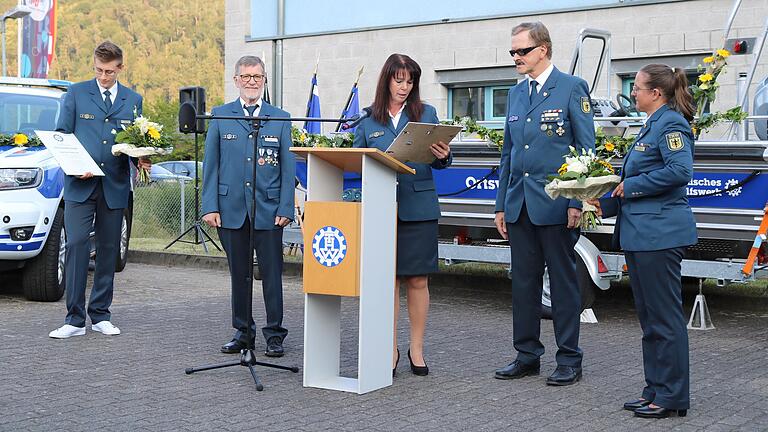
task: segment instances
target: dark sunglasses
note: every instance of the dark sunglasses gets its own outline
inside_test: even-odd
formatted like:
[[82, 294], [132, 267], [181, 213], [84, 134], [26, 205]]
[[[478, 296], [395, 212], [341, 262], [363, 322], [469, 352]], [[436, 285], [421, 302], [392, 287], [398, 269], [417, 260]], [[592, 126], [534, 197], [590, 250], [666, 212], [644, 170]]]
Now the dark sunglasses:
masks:
[[510, 55], [513, 57], [517, 55], [521, 57], [526, 55], [536, 48], [538, 48], [538, 46], [531, 46], [533, 47], [522, 48], [515, 50], [509, 50]]

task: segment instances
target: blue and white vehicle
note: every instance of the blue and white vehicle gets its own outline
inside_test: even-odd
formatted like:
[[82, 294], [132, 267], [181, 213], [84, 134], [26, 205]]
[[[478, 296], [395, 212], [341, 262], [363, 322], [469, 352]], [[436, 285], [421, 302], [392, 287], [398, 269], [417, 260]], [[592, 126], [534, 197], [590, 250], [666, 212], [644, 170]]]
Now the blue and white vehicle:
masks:
[[[0, 146], [0, 272], [16, 271], [21, 272], [21, 283], [25, 297], [30, 300], [43, 301], [57, 301], [62, 297], [65, 289], [65, 256], [66, 234], [64, 227], [64, 207], [63, 196], [64, 173], [48, 150], [43, 147]], [[0, 133], [34, 135], [34, 130], [55, 130], [63, 98], [70, 83], [66, 81], [14, 78], [0, 78]], [[124, 215], [120, 252], [116, 268], [119, 272], [126, 265], [133, 196]]]

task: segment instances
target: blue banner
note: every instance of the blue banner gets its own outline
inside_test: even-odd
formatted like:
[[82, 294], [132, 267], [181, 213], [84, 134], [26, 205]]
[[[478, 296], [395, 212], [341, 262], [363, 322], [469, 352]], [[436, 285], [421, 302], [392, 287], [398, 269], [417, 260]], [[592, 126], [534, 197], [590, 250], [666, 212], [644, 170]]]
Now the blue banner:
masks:
[[[741, 186], [733, 188], [746, 179], [750, 174], [740, 173], [715, 172], [711, 173], [694, 173], [693, 178], [686, 188], [691, 207], [705, 207], [747, 209], [763, 209], [768, 199], [768, 175], [759, 174]], [[731, 190], [710, 196], [707, 195], [730, 188]]]
[[[307, 107], [307, 117], [314, 118], [321, 118], [319, 94], [317, 83], [317, 76], [315, 73], [312, 78], [311, 95]], [[321, 124], [318, 122], [306, 122], [304, 128], [308, 133], [315, 134], [321, 134]]]
[[[354, 86], [351, 91], [352, 97], [347, 107], [342, 113], [341, 118], [350, 118], [356, 115], [360, 112], [358, 92], [358, 87]], [[346, 130], [346, 132], [354, 133], [356, 126]]]

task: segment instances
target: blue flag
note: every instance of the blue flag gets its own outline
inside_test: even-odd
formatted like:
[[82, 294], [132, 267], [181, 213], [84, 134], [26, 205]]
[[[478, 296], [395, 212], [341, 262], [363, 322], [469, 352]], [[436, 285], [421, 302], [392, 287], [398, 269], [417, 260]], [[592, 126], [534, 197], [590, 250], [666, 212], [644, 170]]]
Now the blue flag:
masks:
[[[317, 77], [315, 73], [312, 78], [312, 84], [310, 97], [307, 104], [307, 113], [306, 117], [313, 118], [321, 118], [320, 106], [320, 102], [317, 84]], [[308, 133], [317, 134], [321, 134], [321, 126], [320, 122], [306, 122], [304, 128]]]
[[[354, 86], [351, 91], [351, 98], [346, 108], [342, 113], [342, 118], [350, 118], [360, 112], [358, 92], [358, 87]], [[354, 132], [357, 127], [353, 127], [346, 130], [346, 132]]]

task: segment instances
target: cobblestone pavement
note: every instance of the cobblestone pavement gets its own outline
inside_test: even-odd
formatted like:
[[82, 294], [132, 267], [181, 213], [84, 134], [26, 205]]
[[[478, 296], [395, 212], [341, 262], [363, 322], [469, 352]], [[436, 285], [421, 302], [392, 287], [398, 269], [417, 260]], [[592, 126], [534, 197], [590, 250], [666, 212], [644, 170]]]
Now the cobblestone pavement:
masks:
[[[246, 368], [236, 367], [185, 375], [185, 367], [235, 360], [237, 356], [221, 354], [218, 348], [231, 337], [227, 272], [219, 270], [131, 264], [117, 276], [112, 321], [124, 331], [119, 337], [107, 337], [89, 330], [86, 336], [65, 340], [48, 339], [47, 333], [61, 324], [65, 313], [64, 303], [36, 303], [25, 301], [9, 277], [0, 277], [0, 431], [38, 430], [139, 431], [289, 430], [294, 431], [337, 430], [426, 431], [557, 430], [580, 431], [666, 430], [695, 431], [768, 430], [768, 305], [765, 301], [741, 303], [724, 298], [708, 298], [717, 330], [690, 332], [692, 409], [687, 417], [656, 420], [636, 419], [621, 407], [621, 402], [638, 396], [643, 385], [638, 324], [627, 288], [617, 287], [599, 296], [596, 308], [599, 324], [583, 325], [584, 381], [566, 388], [546, 387], [545, 378], [554, 368], [554, 341], [551, 321], [542, 321], [542, 338], [548, 351], [543, 358], [542, 376], [513, 381], [493, 380], [493, 371], [512, 359], [510, 297], [509, 292], [433, 287], [426, 351], [431, 375], [422, 378], [412, 375], [402, 360], [393, 386], [364, 396], [302, 387], [302, 374], [258, 368], [266, 390], [258, 393]], [[287, 277], [285, 292], [285, 324], [289, 329], [285, 356], [279, 364], [302, 365], [303, 301], [300, 278]], [[343, 328], [351, 329], [342, 342], [343, 372], [354, 373], [356, 343], [356, 302], [345, 299]], [[407, 350], [407, 323], [402, 312], [399, 333], [401, 351]], [[264, 320], [260, 289], [256, 289], [256, 324]]]

